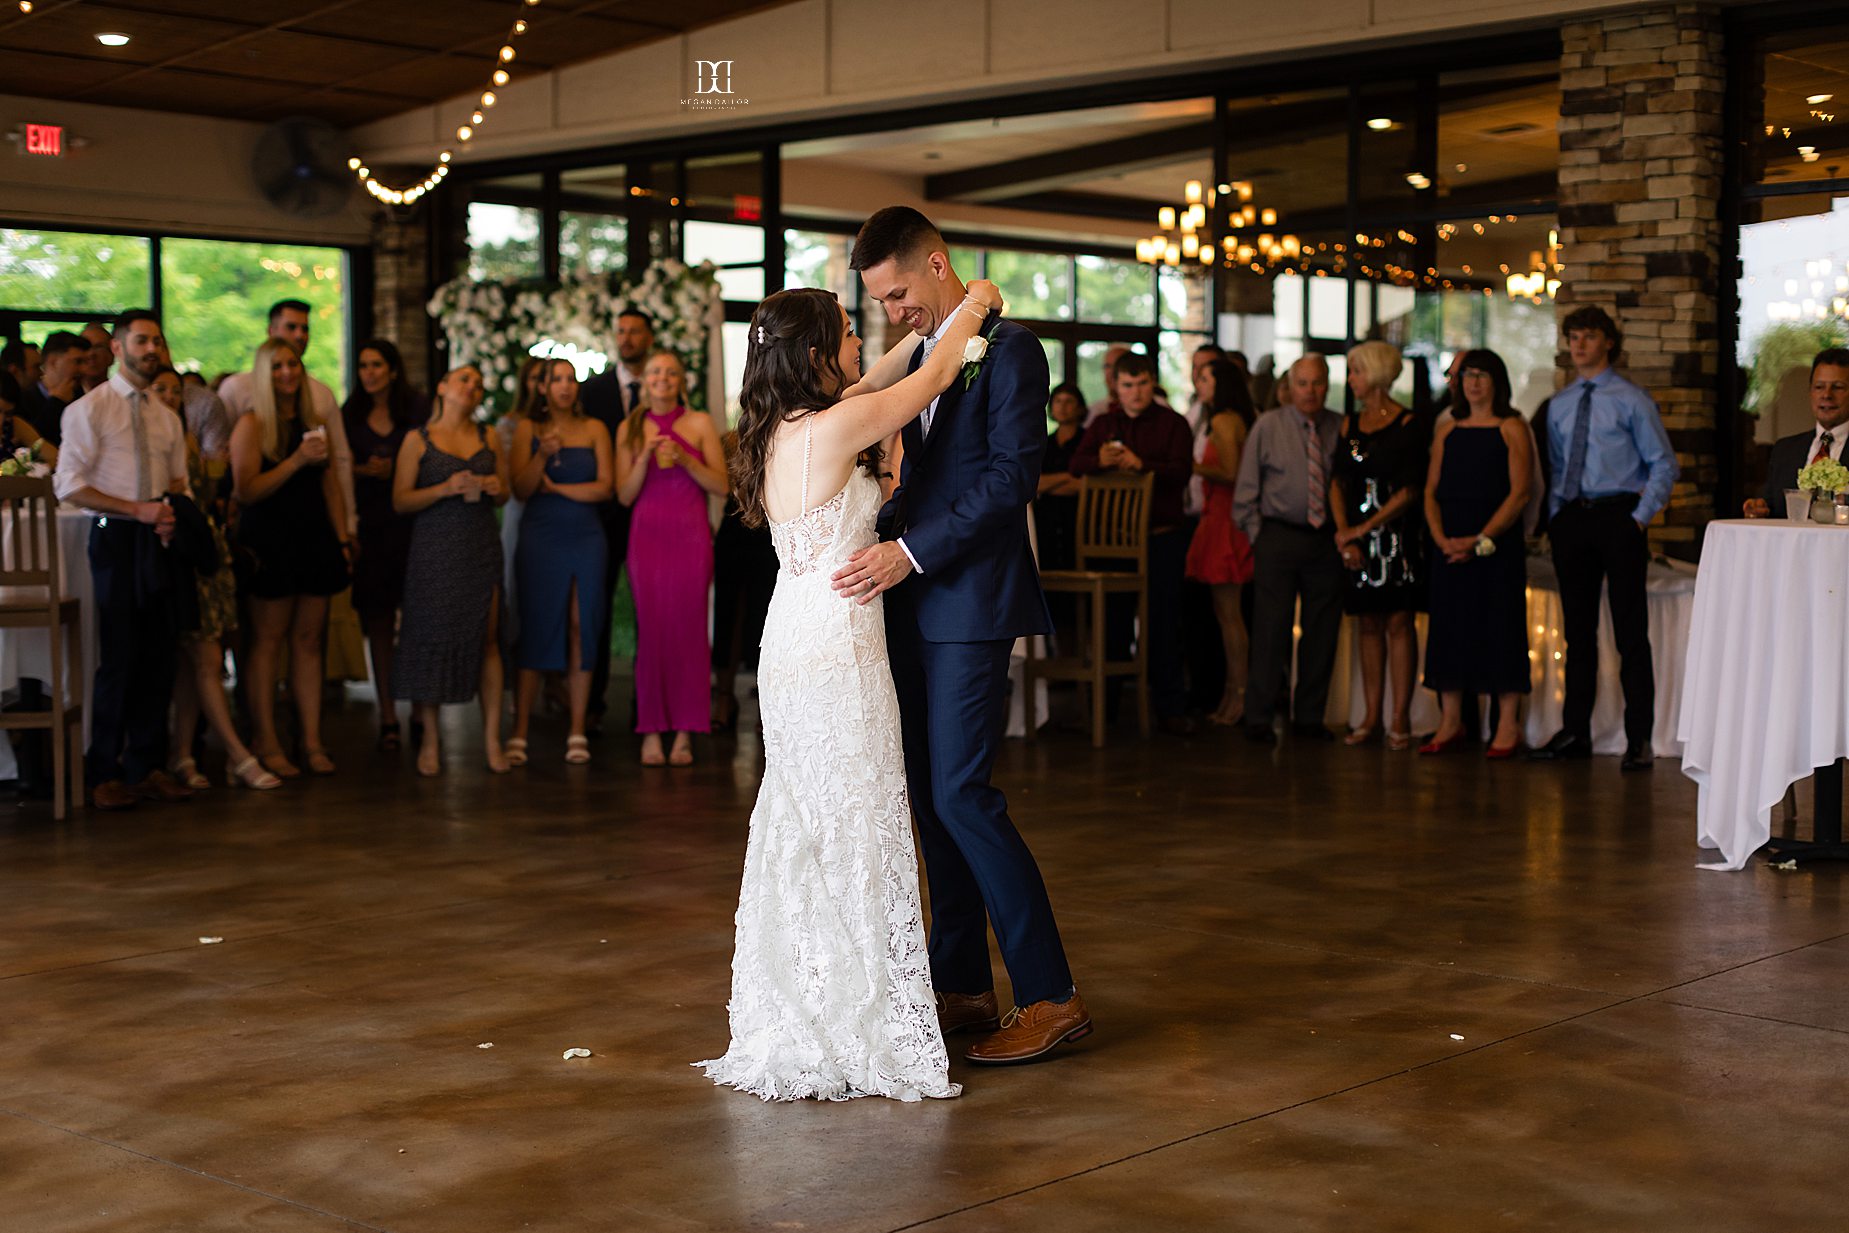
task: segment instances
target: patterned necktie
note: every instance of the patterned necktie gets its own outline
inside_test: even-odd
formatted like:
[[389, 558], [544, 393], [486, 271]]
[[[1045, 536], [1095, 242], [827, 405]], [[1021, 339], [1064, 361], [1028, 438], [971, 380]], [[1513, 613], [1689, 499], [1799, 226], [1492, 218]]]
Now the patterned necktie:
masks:
[[[934, 416], [936, 405], [936, 399], [926, 407], [921, 417], [921, 429], [923, 434], [928, 436]], [[929, 336], [924, 341], [920, 355], [919, 364], [921, 368], [928, 360], [939, 340], [934, 336]]]
[[144, 391], [134, 390], [130, 396], [130, 403], [133, 445], [136, 462], [136, 491], [133, 500], [140, 503], [151, 499], [151, 482], [147, 427], [143, 417]]
[[1581, 383], [1581, 391], [1566, 464], [1565, 474], [1561, 477], [1560, 494], [1563, 502], [1571, 502], [1579, 498], [1588, 448], [1591, 414], [1591, 403], [1594, 386], [1591, 381]]
[[1315, 421], [1308, 422], [1307, 442], [1308, 504], [1308, 522], [1310, 527], [1320, 529], [1326, 519], [1326, 498], [1328, 483], [1320, 445], [1320, 437]]
[[1834, 442], [1832, 433], [1826, 430], [1822, 433], [1816, 454], [1811, 460], [1813, 463], [1831, 458], [1831, 449]]

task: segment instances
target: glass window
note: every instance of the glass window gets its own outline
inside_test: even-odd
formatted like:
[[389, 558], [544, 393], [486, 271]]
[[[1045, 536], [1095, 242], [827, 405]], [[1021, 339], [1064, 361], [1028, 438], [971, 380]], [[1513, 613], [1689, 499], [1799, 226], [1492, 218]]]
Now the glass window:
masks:
[[723, 300], [755, 303], [765, 298], [765, 276], [763, 267], [759, 265], [739, 268], [723, 268], [717, 271], [717, 279]]
[[1155, 295], [1150, 266], [1131, 260], [1085, 255], [1076, 257], [1077, 285], [1077, 316], [1080, 321], [1111, 324], [1124, 323], [1146, 326], [1155, 324]]
[[991, 278], [984, 270], [982, 250], [967, 246], [949, 245], [947, 254], [951, 260], [952, 266], [965, 281], [977, 278]]
[[1843, 84], [1849, 77], [1849, 30], [1807, 27], [1801, 32], [1771, 37], [1763, 45], [1761, 89], [1748, 92], [1745, 132], [1748, 142], [1748, 181], [1785, 183], [1839, 178], [1849, 171], [1849, 151], [1841, 134], [1849, 118], [1849, 91]]
[[724, 358], [724, 396], [723, 421], [727, 428], [736, 424], [739, 411], [739, 395], [741, 391], [750, 330], [749, 324], [744, 322], [727, 322], [722, 325], [722, 346]]
[[1813, 425], [1808, 398], [1809, 364], [1818, 350], [1849, 345], [1849, 190], [1749, 203], [1749, 214], [1781, 216], [1744, 224], [1740, 230], [1738, 362], [1748, 375], [1742, 410], [1754, 419], [1753, 438], [1763, 446]]
[[0, 228], [0, 307], [105, 314], [148, 305], [152, 299], [149, 240], [139, 237], [47, 230]]
[[755, 153], [688, 159], [685, 168], [685, 203], [692, 208], [723, 211], [742, 221], [756, 221], [762, 214], [762, 183], [761, 158]]
[[219, 372], [249, 369], [256, 346], [264, 339], [269, 305], [280, 299], [298, 299], [310, 304], [311, 341], [304, 359], [307, 369], [343, 399], [348, 389], [346, 285], [346, 254], [340, 249], [267, 243], [168, 238], [161, 244], [161, 274], [166, 335], [176, 367], [195, 370], [209, 377]]
[[1047, 359], [1049, 371], [1049, 387], [1061, 384], [1065, 379], [1065, 367], [1066, 345], [1063, 341], [1041, 337], [1040, 341]]
[[560, 275], [568, 278], [577, 273], [606, 273], [624, 271], [627, 263], [627, 219], [620, 215], [597, 213], [561, 212], [559, 230]]
[[628, 183], [626, 166], [621, 164], [606, 166], [567, 169], [560, 173], [560, 194], [567, 197], [589, 197], [615, 201], [625, 200], [631, 195]]
[[[1343, 210], [1346, 201], [1348, 145], [1348, 103], [1345, 89], [1333, 89], [1232, 100], [1228, 105], [1227, 192], [1219, 196], [1216, 212], [1223, 208], [1222, 218], [1250, 207], [1250, 221], [1233, 230], [1245, 244], [1262, 232], [1303, 226], [1303, 215]], [[1265, 210], [1274, 212], [1267, 222]]]
[[471, 280], [496, 282], [540, 278], [544, 269], [540, 251], [540, 211], [536, 208], [471, 201], [467, 214], [468, 241], [470, 250], [468, 273]]
[[765, 234], [761, 227], [691, 220], [684, 227], [685, 261], [690, 265], [709, 260], [720, 267], [763, 262], [765, 253]]
[[993, 249], [986, 256], [986, 277], [997, 285], [1006, 301], [1008, 314], [1015, 319], [1071, 320], [1072, 260], [1069, 256]]
[[1165, 331], [1159, 335], [1157, 355], [1159, 385], [1171, 407], [1180, 412], [1185, 412], [1194, 395], [1192, 380], [1192, 357], [1195, 350], [1211, 340], [1204, 334]]
[[1302, 281], [1308, 296], [1308, 332], [1310, 337], [1327, 342], [1345, 343], [1349, 336], [1349, 286], [1346, 277], [1328, 277], [1325, 271], [1318, 271]]
[[848, 267], [852, 244], [851, 236], [791, 229], [784, 232], [785, 250], [785, 288], [814, 287], [832, 291], [852, 310], [852, 287], [857, 277]]
[[1204, 268], [1158, 266], [1159, 310], [1159, 324], [1166, 329], [1206, 333], [1209, 327], [1208, 297], [1211, 285]]
[[1550, 62], [1452, 73], [1440, 76], [1437, 124], [1437, 175], [1444, 208], [1475, 203], [1509, 205], [1554, 199], [1560, 161], [1558, 126], [1560, 91], [1558, 67]]

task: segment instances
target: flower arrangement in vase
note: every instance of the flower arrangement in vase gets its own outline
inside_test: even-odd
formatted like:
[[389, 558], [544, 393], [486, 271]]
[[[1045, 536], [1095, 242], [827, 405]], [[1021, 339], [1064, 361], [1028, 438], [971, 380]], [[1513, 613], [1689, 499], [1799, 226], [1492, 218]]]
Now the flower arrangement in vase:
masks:
[[1809, 463], [1798, 472], [1796, 486], [1811, 495], [1811, 520], [1828, 524], [1834, 522], [1834, 500], [1837, 493], [1849, 491], [1849, 467], [1826, 457]]

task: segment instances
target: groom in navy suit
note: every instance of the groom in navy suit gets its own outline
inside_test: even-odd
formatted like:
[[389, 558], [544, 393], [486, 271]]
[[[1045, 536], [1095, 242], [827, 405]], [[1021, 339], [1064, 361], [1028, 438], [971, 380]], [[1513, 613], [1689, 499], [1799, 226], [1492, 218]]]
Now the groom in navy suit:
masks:
[[[986, 1031], [964, 1055], [972, 1062], [1003, 1064], [1030, 1061], [1091, 1032], [1090, 1016], [1076, 991], [1039, 869], [1009, 817], [1004, 794], [990, 782], [1010, 703], [1009, 654], [1017, 637], [1050, 633], [1050, 623], [1027, 536], [1027, 508], [1036, 491], [1044, 445], [1049, 372], [1041, 344], [1027, 329], [992, 315], [981, 328], [988, 350], [903, 432], [901, 486], [880, 516], [881, 542], [855, 555], [833, 578], [836, 591], [853, 603], [884, 592], [889, 654], [899, 701], [909, 791], [928, 879], [932, 918], [930, 954], [943, 1032]], [[972, 312], [938, 230], [917, 210], [893, 206], [872, 215], [859, 232], [849, 263], [894, 324], [903, 323], [924, 340], [910, 359], [914, 370], [957, 311]], [[1015, 1008], [1000, 1017], [987, 947], [991, 924], [1009, 974]]]

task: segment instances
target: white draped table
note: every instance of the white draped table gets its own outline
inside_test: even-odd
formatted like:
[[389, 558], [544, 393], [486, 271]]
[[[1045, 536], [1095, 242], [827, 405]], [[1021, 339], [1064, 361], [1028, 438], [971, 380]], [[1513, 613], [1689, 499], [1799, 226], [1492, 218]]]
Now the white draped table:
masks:
[[[1647, 611], [1655, 687], [1654, 753], [1664, 759], [1683, 756], [1676, 725], [1683, 696], [1683, 650], [1693, 609], [1695, 575], [1692, 566], [1653, 562], [1646, 576]], [[1563, 725], [1565, 643], [1561, 602], [1553, 563], [1548, 557], [1528, 557], [1527, 611], [1532, 683], [1523, 714], [1523, 738], [1530, 747], [1547, 742]], [[1620, 667], [1607, 599], [1601, 602], [1598, 691], [1591, 726], [1595, 753], [1619, 755], [1626, 749]], [[1355, 620], [1343, 620], [1326, 718], [1336, 728], [1358, 726], [1364, 715], [1360, 659], [1355, 643]], [[1420, 686], [1415, 689], [1411, 723], [1414, 733], [1435, 732], [1439, 719], [1436, 695]], [[1422, 680], [1427, 621], [1422, 613], [1418, 618], [1417, 680]], [[1494, 726], [1494, 708], [1484, 708], [1485, 737]]]
[[[84, 701], [83, 734], [87, 746], [91, 714], [89, 700], [98, 653], [94, 614], [94, 584], [88, 561], [89, 533], [95, 518], [72, 507], [59, 507], [56, 517], [62, 595], [79, 599], [84, 679], [79, 687]], [[0, 691], [14, 690], [22, 678], [51, 682], [50, 639], [46, 630], [0, 629]], [[10, 739], [0, 732], [0, 779], [15, 778], [17, 770]]]
[[1683, 772], [1698, 784], [1697, 839], [1701, 848], [1718, 849], [1723, 860], [1701, 868], [1737, 871], [1770, 837], [1770, 814], [1792, 784], [1849, 752], [1849, 528], [1764, 519], [1713, 522], [1706, 531], [1686, 657], [1679, 735], [1684, 743]]

